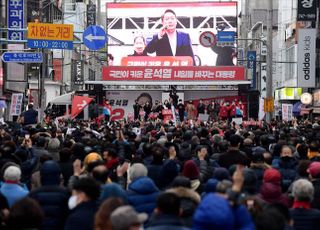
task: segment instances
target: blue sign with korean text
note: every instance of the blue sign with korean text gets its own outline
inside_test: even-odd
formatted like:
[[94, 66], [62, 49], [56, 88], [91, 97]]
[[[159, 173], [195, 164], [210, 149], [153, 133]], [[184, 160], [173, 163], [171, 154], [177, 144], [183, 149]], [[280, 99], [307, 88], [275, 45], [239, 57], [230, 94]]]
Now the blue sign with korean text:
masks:
[[73, 41], [69, 41], [53, 40], [37, 40], [31, 39], [33, 40], [28, 39], [27, 44], [29, 48], [36, 48], [53, 49], [73, 49]]
[[235, 37], [236, 33], [233, 31], [218, 31], [217, 38], [218, 42], [235, 42]]
[[30, 52], [5, 52], [1, 57], [4, 62], [11, 62], [30, 63], [42, 63], [43, 61], [43, 55], [42, 53]]
[[9, 28], [8, 33], [8, 39], [11, 40], [23, 40], [24, 38], [24, 33], [23, 31], [19, 31], [13, 30], [11, 29], [18, 28], [23, 28], [24, 26], [24, 0], [8, 0], [7, 3], [7, 27]]
[[256, 51], [248, 51], [247, 54], [247, 68], [250, 69], [254, 69], [254, 68], [256, 64]]
[[251, 88], [256, 88], [256, 80], [257, 82], [256, 77], [256, 51], [248, 51], [247, 54], [247, 68], [252, 71], [252, 79]]
[[88, 48], [91, 50], [98, 50], [105, 47], [107, 41], [107, 37], [106, 33], [102, 27], [94, 25], [87, 27], [85, 31], [83, 33], [83, 41], [87, 48]]

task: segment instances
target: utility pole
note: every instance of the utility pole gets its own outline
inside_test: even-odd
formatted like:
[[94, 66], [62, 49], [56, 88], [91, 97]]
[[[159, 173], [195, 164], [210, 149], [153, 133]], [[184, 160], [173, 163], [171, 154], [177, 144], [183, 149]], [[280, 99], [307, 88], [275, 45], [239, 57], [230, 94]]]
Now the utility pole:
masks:
[[101, 14], [101, 0], [97, 0], [97, 25], [101, 25], [100, 26], [102, 25]]
[[[273, 43], [272, 41], [273, 37], [273, 10], [273, 0], [268, 0], [267, 25], [267, 68], [266, 73], [267, 71], [266, 87], [266, 91], [267, 101], [272, 100], [273, 103], [273, 90], [272, 63], [273, 53], [272, 49]], [[266, 122], [270, 122], [273, 116], [273, 112], [269, 111], [266, 114]]]
[[[42, 48], [41, 51], [43, 54], [43, 61], [41, 67], [41, 72], [39, 68], [39, 82], [38, 87], [39, 85], [38, 92], [38, 102], [39, 108], [38, 112], [39, 118], [39, 122], [42, 123], [42, 118], [44, 117], [44, 113], [45, 99], [45, 80], [47, 64], [47, 58], [46, 54], [45, 49]], [[39, 18], [40, 23], [44, 23], [43, 20], [44, 22], [43, 12], [45, 7], [43, 3], [44, 0], [40, 0], [39, 5]]]

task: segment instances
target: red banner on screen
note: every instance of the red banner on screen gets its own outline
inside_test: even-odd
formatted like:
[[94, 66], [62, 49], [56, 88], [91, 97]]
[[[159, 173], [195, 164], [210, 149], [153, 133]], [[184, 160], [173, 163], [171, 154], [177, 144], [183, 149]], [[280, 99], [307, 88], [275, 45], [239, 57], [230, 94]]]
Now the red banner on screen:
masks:
[[121, 66], [193, 66], [193, 60], [191, 57], [187, 56], [161, 56], [157, 57], [145, 56], [129, 56], [127, 57], [123, 57], [121, 60]]
[[104, 66], [102, 70], [102, 80], [109, 81], [236, 81], [245, 80], [245, 69], [242, 67], [233, 66], [227, 67], [228, 66], [220, 67], [211, 67], [203, 66], [197, 67], [191, 66], [169, 67], [157, 67], [133, 66], [129, 67], [125, 66]]

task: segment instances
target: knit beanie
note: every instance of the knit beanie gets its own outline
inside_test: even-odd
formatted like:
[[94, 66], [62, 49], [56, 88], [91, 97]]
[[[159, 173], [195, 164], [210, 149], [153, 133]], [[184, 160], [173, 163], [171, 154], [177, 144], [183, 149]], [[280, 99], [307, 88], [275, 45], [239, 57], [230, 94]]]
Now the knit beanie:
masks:
[[275, 169], [271, 168], [270, 169], [266, 169], [264, 173], [263, 180], [265, 182], [267, 182], [276, 184], [280, 184], [281, 180], [281, 175], [279, 171]]
[[198, 179], [200, 175], [199, 170], [196, 165], [194, 161], [193, 160], [189, 160], [185, 162], [183, 169], [183, 175], [191, 180]]

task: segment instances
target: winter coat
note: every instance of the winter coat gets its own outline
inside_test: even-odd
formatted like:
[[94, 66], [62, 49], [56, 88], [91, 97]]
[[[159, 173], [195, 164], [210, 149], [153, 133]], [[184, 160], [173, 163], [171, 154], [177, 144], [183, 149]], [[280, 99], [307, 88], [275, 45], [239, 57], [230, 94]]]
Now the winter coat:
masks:
[[23, 186], [19, 184], [7, 183], [3, 183], [1, 186], [0, 191], [6, 198], [8, 202], [10, 209], [13, 205], [13, 204], [27, 196], [29, 192], [28, 191], [26, 188], [22, 187]]
[[160, 165], [151, 163], [148, 167], [147, 165], [148, 173], [148, 177], [151, 178], [158, 188], [159, 188], [160, 182], [160, 175], [161, 177], [160, 173], [163, 166], [164, 165]]
[[229, 149], [227, 152], [220, 155], [218, 163], [221, 167], [225, 167], [225, 168], [229, 169], [229, 167], [235, 164], [240, 164], [246, 166], [250, 166], [250, 161], [248, 157], [242, 152], [236, 149]]
[[180, 207], [182, 211], [182, 213], [180, 217], [184, 225], [191, 228], [192, 226], [192, 221], [193, 215], [195, 211], [201, 200], [201, 199], [198, 193], [190, 189], [183, 187], [176, 187], [178, 188], [174, 188], [167, 190], [166, 191], [166, 192], [170, 192], [176, 194], [180, 199]]
[[155, 215], [149, 226], [146, 230], [169, 230], [167, 229], [174, 230], [188, 230], [191, 228], [184, 227], [182, 221], [178, 218], [180, 217], [172, 215], [158, 214], [160, 215]]
[[94, 220], [95, 214], [98, 208], [97, 203], [94, 201], [90, 201], [86, 202], [83, 202], [76, 206], [72, 211], [67, 219], [64, 230], [90, 230], [94, 229]]
[[128, 203], [133, 206], [136, 210], [138, 212], [144, 212], [150, 215], [152, 213], [156, 206], [156, 200], [159, 194], [159, 190], [153, 181], [148, 177], [139, 177], [131, 183], [129, 184], [127, 194], [128, 199]]
[[263, 177], [265, 169], [269, 168], [270, 166], [266, 165], [268, 164], [262, 163], [251, 163], [251, 166], [250, 167], [254, 172], [257, 178], [257, 191], [259, 191], [261, 186], [263, 182]]
[[288, 161], [284, 161], [280, 158], [278, 162], [278, 164], [272, 164], [275, 169], [278, 169], [281, 174], [282, 178], [282, 191], [287, 191], [290, 186], [295, 179], [297, 175], [297, 170], [296, 170], [298, 162], [293, 158]]
[[30, 189], [31, 185], [31, 176], [33, 172], [36, 168], [38, 164], [39, 158], [34, 154], [33, 149], [34, 148], [26, 149], [22, 147], [21, 147], [16, 150], [17, 151], [26, 151], [26, 152], [28, 155], [28, 159], [22, 162], [21, 165], [21, 182], [27, 184], [27, 185]]
[[60, 170], [61, 168], [61, 173], [63, 177], [63, 182], [64, 186], [67, 186], [70, 178], [73, 174], [73, 165], [71, 161], [66, 161], [64, 162], [59, 162]]
[[196, 164], [199, 170], [200, 174], [200, 180], [203, 184], [204, 183], [212, 176], [212, 172], [213, 170], [211, 166], [210, 162], [209, 162], [205, 160], [199, 160], [198, 158], [194, 158], [193, 160]]
[[304, 229], [312, 230], [316, 230], [320, 228], [320, 211], [316, 209], [308, 209], [300, 208], [290, 209], [291, 218], [293, 219], [294, 223], [294, 229], [297, 230], [306, 230]]
[[206, 108], [204, 103], [200, 104], [200, 102], [197, 107], [197, 110], [198, 114], [204, 114], [205, 112], [205, 108]]
[[46, 185], [48, 186], [43, 186], [37, 189], [32, 191], [28, 196], [34, 199], [39, 203], [43, 210], [45, 215], [45, 218], [43, 222], [42, 229], [48, 230], [51, 229], [53, 230], [58, 229], [63, 229], [64, 224], [69, 212], [68, 206], [68, 202], [70, 195], [69, 190], [63, 187], [56, 185]]
[[311, 181], [314, 187], [314, 197], [311, 204], [312, 208], [314, 208], [320, 210], [320, 179], [316, 179], [316, 180]]
[[180, 144], [180, 146], [179, 153], [177, 155], [178, 159], [182, 162], [184, 162], [191, 159], [192, 157], [192, 153], [191, 144], [188, 143], [188, 142], [184, 142]]
[[219, 116], [223, 119], [229, 118], [228, 117], [228, 107], [224, 105], [223, 104], [220, 108]]

